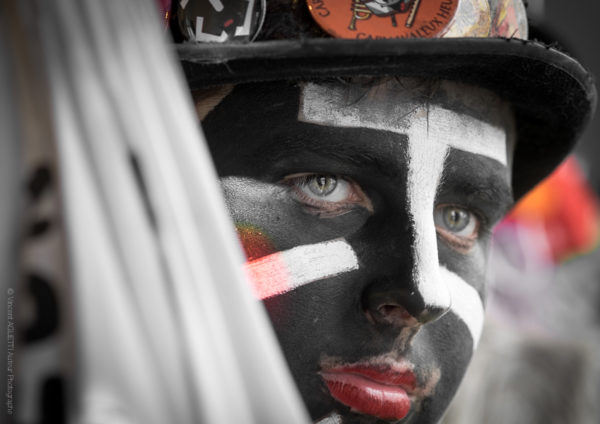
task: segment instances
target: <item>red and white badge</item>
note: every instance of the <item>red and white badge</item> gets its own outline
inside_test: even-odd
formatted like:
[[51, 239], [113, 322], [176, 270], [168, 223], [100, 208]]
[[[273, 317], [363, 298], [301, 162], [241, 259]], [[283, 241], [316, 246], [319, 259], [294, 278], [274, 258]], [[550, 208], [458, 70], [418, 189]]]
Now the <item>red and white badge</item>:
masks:
[[337, 38], [365, 39], [370, 38], [430, 38], [437, 37], [444, 33], [450, 24], [455, 14], [460, 0], [307, 0], [308, 7], [315, 21], [328, 33]]

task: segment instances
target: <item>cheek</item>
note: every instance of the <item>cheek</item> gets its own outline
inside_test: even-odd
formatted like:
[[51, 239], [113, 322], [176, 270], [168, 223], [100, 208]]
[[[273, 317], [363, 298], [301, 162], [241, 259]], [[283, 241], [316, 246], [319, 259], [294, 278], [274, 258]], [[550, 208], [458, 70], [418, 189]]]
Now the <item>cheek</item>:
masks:
[[337, 276], [358, 269], [358, 259], [352, 247], [346, 241], [345, 237], [360, 227], [366, 218], [365, 214], [349, 213], [336, 219], [320, 219], [303, 211], [302, 207], [290, 198], [286, 190], [278, 185], [263, 183], [246, 178], [228, 177], [221, 180], [230, 214], [236, 224], [236, 230], [247, 259], [245, 270], [257, 298], [263, 299], [282, 294], [308, 284]]
[[442, 266], [441, 265], [440, 270], [442, 279], [446, 284], [450, 292], [451, 304], [450, 310], [463, 322], [468, 329], [473, 343], [473, 350], [475, 349], [480, 338], [482, 328], [484, 319], [484, 310], [482, 298], [476, 289], [457, 274]]
[[254, 179], [235, 177], [221, 178], [221, 183], [230, 215], [233, 221], [238, 226], [238, 232], [248, 258], [252, 260], [279, 251], [284, 251], [298, 246], [317, 243], [342, 237], [346, 238], [362, 226], [368, 216], [368, 212], [360, 213], [348, 213], [340, 217], [329, 219], [321, 219], [307, 212], [290, 194], [288, 188], [282, 186], [275, 183], [264, 183]]

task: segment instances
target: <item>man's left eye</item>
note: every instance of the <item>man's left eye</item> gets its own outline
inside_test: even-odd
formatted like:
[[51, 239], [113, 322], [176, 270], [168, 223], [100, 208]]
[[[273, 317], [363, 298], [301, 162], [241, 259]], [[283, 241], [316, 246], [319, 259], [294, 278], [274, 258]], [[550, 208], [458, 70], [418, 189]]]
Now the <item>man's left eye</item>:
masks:
[[284, 178], [283, 183], [290, 186], [292, 195], [300, 202], [308, 207], [309, 212], [317, 214], [322, 217], [333, 217], [341, 215], [353, 209], [357, 206], [361, 206], [371, 212], [374, 210], [371, 201], [358, 184], [353, 181], [349, 178], [337, 175], [329, 174], [302, 173], [290, 175]]
[[455, 249], [465, 253], [475, 244], [479, 234], [480, 222], [476, 215], [467, 209], [453, 205], [438, 205], [434, 212], [434, 220], [438, 233]]

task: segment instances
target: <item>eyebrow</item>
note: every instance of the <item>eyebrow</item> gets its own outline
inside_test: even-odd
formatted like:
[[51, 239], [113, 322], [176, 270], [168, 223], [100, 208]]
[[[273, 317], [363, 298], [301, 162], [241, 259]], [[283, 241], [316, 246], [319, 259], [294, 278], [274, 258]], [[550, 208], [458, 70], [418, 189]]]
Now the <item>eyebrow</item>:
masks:
[[[475, 197], [480, 201], [489, 202], [503, 206], [503, 210], [498, 211], [503, 214], [513, 205], [514, 200], [511, 183], [502, 174], [508, 167], [485, 155], [482, 155], [451, 147], [445, 161], [443, 174], [438, 188], [438, 192], [443, 189], [444, 185], [458, 181], [460, 187], [468, 197]], [[452, 168], [452, 164], [457, 165], [454, 172]]]
[[[513, 200], [512, 190], [509, 185], [502, 180], [497, 178], [490, 180], [488, 178], [484, 184], [473, 181], [478, 176], [474, 176], [474, 178], [470, 180], [461, 182], [461, 190], [462, 188], [467, 196], [476, 196], [480, 200], [494, 202], [498, 202], [498, 200], [504, 201], [510, 205], [512, 204]], [[447, 179], [445, 176], [440, 184], [440, 188]]]

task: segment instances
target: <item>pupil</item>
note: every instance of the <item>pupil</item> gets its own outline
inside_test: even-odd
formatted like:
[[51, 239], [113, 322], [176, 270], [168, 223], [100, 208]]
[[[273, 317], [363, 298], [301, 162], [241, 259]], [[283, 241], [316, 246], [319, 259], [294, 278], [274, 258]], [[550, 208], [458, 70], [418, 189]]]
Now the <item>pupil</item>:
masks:
[[329, 194], [335, 189], [337, 184], [337, 180], [333, 177], [324, 175], [318, 175], [313, 178], [309, 187], [313, 193], [317, 195], [324, 196]]
[[446, 222], [451, 229], [455, 231], [459, 231], [465, 227], [468, 223], [467, 214], [463, 211], [456, 209], [450, 209], [446, 214]]
[[328, 178], [324, 176], [319, 176], [317, 180], [318, 187], [320, 191], [325, 191], [326, 188], [328, 184]]

